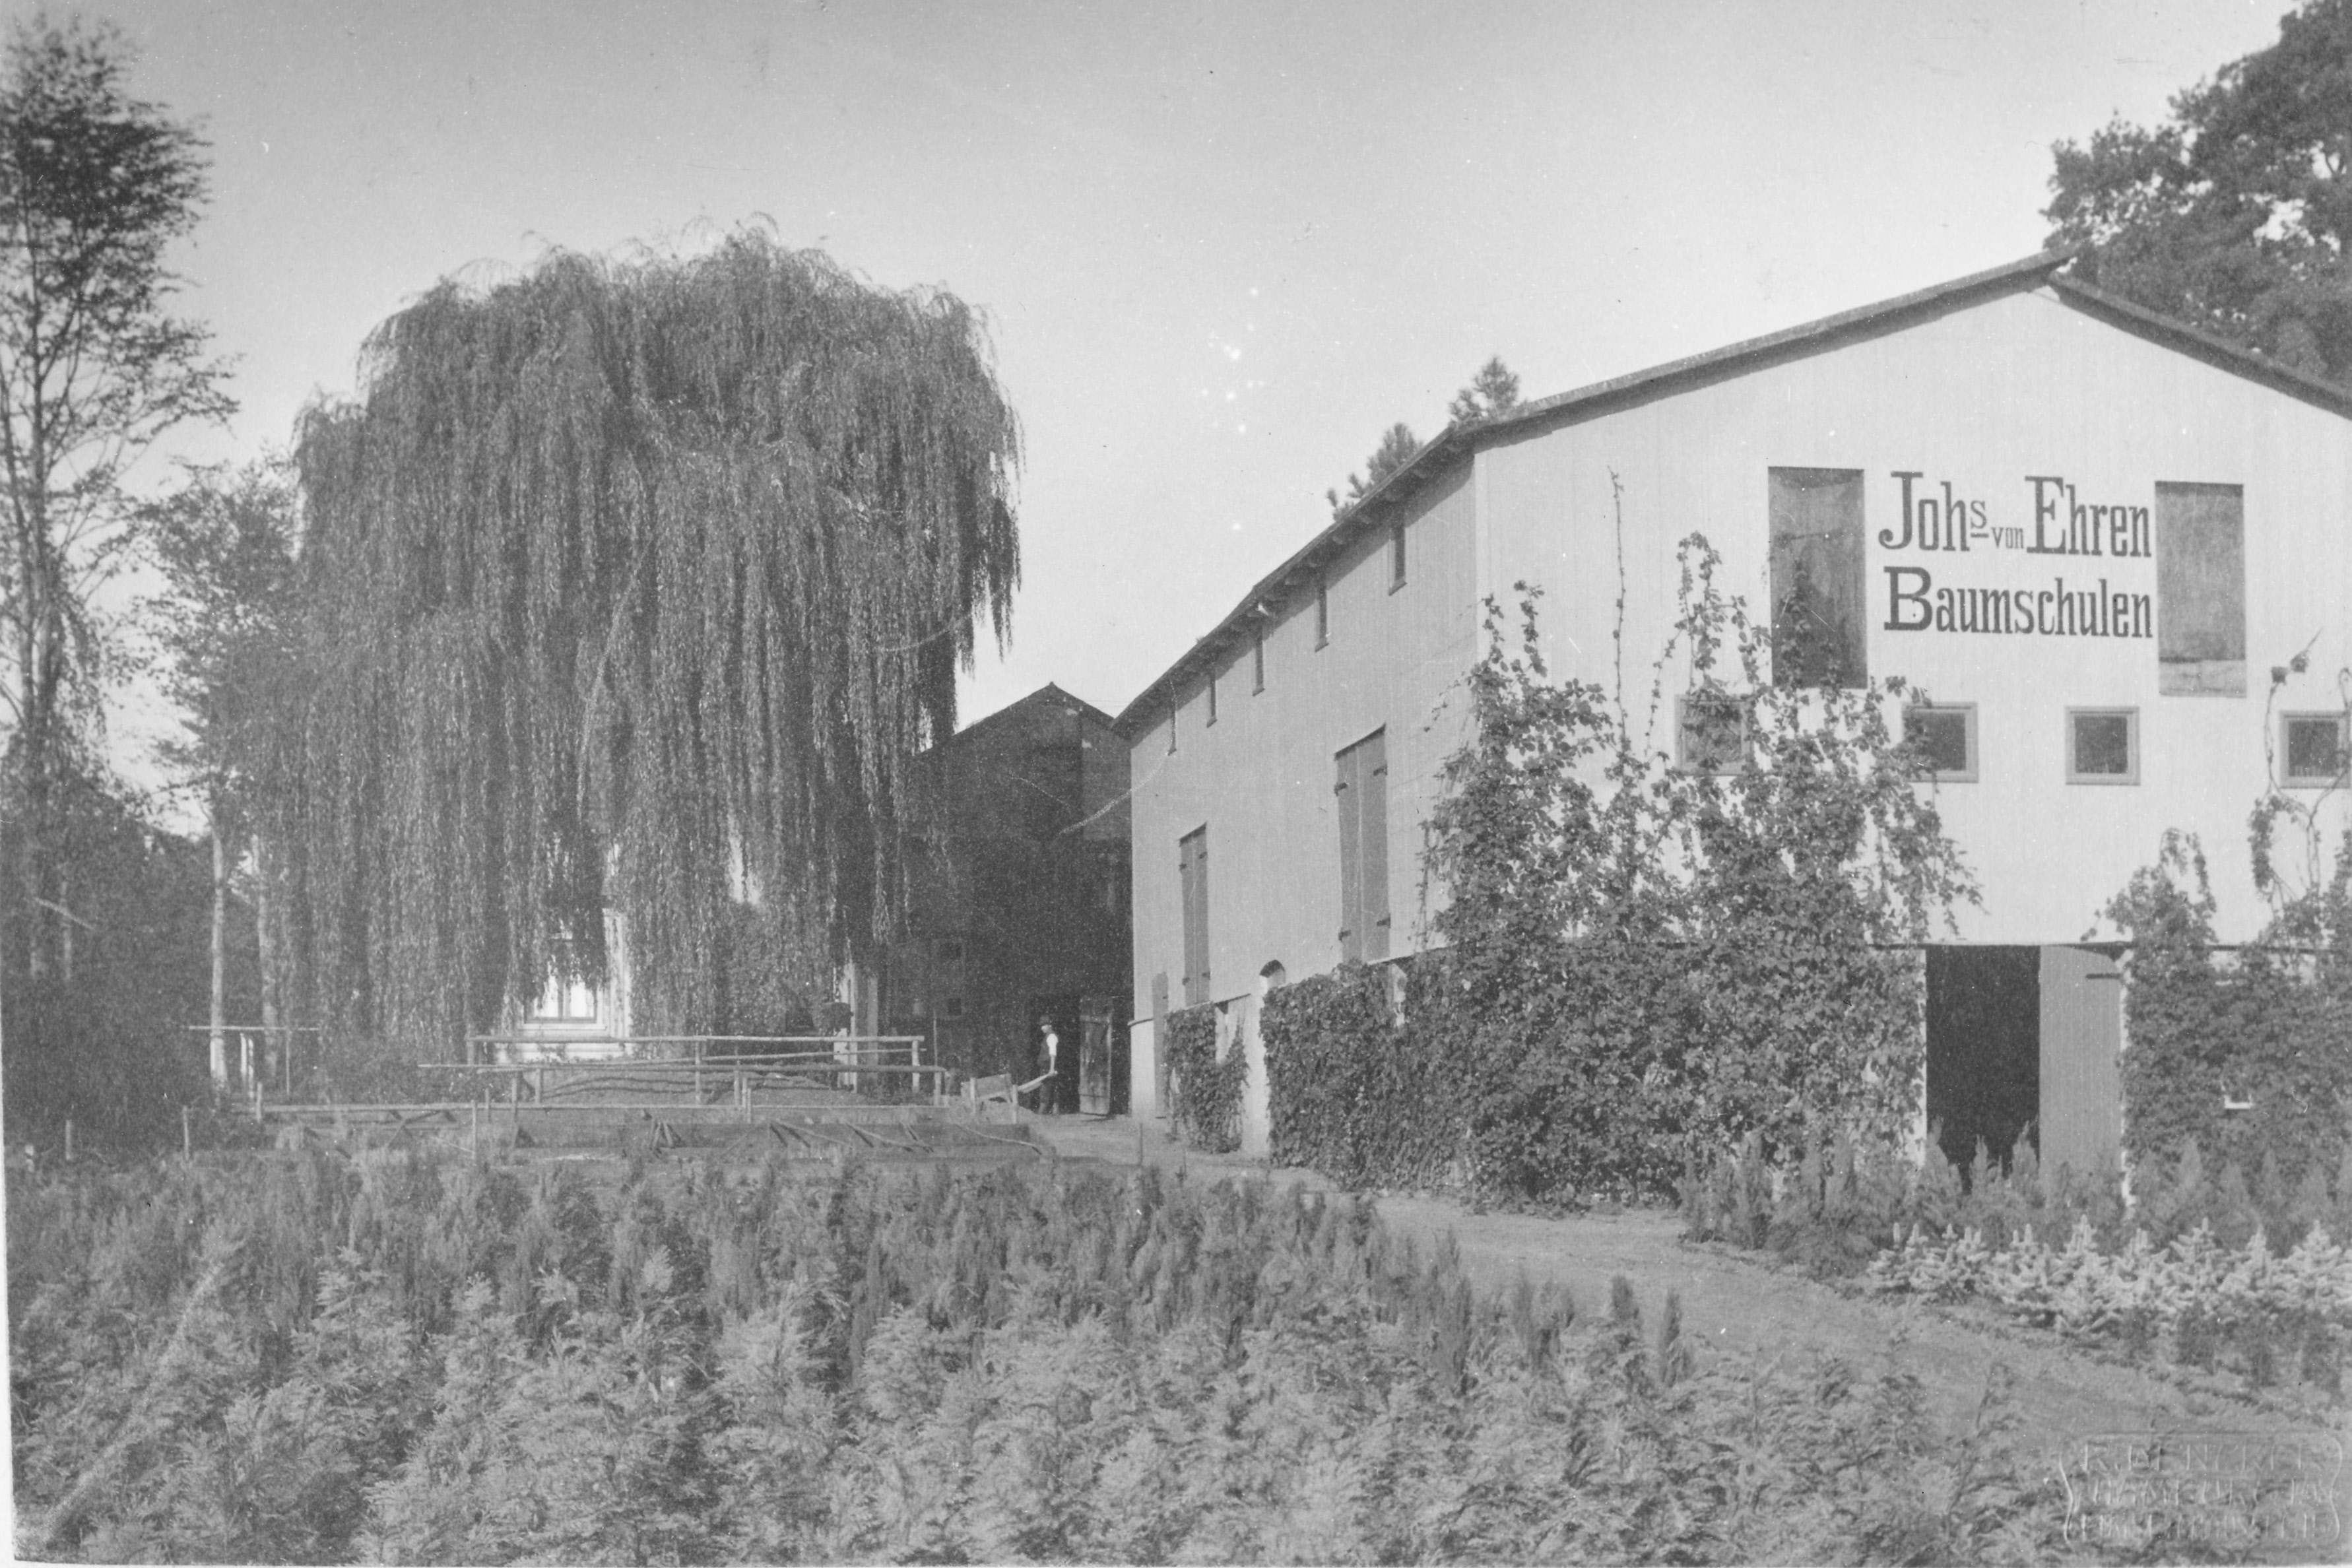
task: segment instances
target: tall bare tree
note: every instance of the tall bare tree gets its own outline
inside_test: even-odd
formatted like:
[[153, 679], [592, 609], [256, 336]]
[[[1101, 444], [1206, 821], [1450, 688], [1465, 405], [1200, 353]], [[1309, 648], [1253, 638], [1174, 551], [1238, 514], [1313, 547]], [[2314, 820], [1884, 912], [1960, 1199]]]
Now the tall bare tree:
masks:
[[165, 264], [168, 247], [193, 227], [205, 195], [203, 143], [189, 127], [127, 89], [131, 47], [114, 28], [36, 15], [11, 26], [0, 68], [0, 478], [5, 479], [7, 541], [0, 557], [0, 699], [9, 722], [5, 796], [18, 851], [11, 955], [37, 980], [51, 963], [50, 942], [71, 927], [62, 909], [51, 816], [58, 779], [86, 761], [109, 640], [94, 597], [122, 563], [130, 510], [124, 478], [160, 436], [186, 421], [223, 417], [233, 406], [224, 388], [226, 364], [206, 357], [207, 331], [168, 309], [180, 281]]

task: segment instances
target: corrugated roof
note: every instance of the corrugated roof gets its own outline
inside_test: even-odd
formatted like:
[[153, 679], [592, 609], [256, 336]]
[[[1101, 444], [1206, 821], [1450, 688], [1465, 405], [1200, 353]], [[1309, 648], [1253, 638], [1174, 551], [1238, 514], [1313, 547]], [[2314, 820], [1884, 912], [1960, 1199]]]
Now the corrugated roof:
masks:
[[1227, 615], [1129, 704], [1114, 722], [1125, 736], [1164, 717], [1177, 689], [1215, 658], [1243, 624], [1263, 610], [1270, 615], [1305, 577], [1376, 526], [1462, 457], [1499, 439], [1582, 418], [1909, 326], [2004, 295], [2050, 285], [2063, 300], [2116, 326], [2350, 418], [2352, 390], [2275, 363], [2200, 329], [2170, 320], [2060, 274], [2074, 250], [2041, 253], [1917, 291], [1532, 402], [1492, 420], [1451, 425], [1262, 580]]

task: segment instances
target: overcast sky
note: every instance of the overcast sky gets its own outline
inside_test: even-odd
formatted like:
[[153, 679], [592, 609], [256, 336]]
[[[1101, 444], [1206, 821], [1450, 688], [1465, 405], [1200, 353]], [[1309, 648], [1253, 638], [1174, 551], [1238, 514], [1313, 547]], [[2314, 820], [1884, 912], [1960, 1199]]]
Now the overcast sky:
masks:
[[2273, 38], [2284, 0], [1994, 0], [1971, 4], [940, 4], [333, 3], [330, 0], [92, 0], [142, 47], [136, 90], [205, 122], [214, 160], [212, 203], [184, 264], [190, 308], [241, 361], [234, 426], [180, 443], [188, 457], [239, 458], [284, 442], [307, 399], [349, 391], [367, 331], [448, 273], [490, 281], [556, 248], [677, 244], [754, 218], [887, 286], [942, 285], [990, 312], [1002, 377], [1026, 431], [1019, 508], [1024, 573], [1009, 658], [986, 652], [963, 700], [969, 721], [1049, 680], [1116, 711], [1329, 516], [1324, 500], [1397, 418], [1433, 436], [1452, 391], [1499, 353], [1536, 397], [1968, 273], [2038, 249], [2053, 141], [2084, 136], [2111, 115], [2156, 119], [2172, 93]]

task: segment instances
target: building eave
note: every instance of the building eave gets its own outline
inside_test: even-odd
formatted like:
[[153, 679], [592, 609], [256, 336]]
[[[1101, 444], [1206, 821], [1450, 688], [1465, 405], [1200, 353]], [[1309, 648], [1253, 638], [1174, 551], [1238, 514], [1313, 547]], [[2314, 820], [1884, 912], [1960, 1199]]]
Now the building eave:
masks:
[[1185, 687], [1223, 657], [1247, 622], [1270, 617], [1314, 574], [1454, 465], [1487, 446], [1901, 330], [1993, 299], [2047, 287], [2063, 302], [2114, 326], [2351, 418], [2352, 390], [2272, 362], [2193, 326], [2178, 322], [2065, 277], [2062, 270], [2077, 254], [2072, 248], [2042, 252], [1937, 285], [1529, 403], [1499, 417], [1449, 426], [1248, 591], [1239, 604], [1127, 705], [1113, 722], [1130, 742], [1168, 716]]
[[2066, 304], [2113, 326], [2346, 418], [2352, 418], [2352, 387], [2278, 363], [2200, 327], [2170, 318], [2061, 273], [2050, 280], [2054, 293]]

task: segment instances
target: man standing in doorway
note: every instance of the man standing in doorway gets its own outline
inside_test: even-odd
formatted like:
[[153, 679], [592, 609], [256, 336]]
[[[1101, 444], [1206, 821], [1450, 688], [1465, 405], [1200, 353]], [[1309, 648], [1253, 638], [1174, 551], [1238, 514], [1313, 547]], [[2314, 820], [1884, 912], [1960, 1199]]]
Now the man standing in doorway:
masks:
[[1039, 1096], [1041, 1109], [1049, 1114], [1058, 1114], [1062, 1109], [1062, 1093], [1058, 1068], [1058, 1035], [1051, 1017], [1043, 1017], [1040, 1021], [1046, 1079]]

